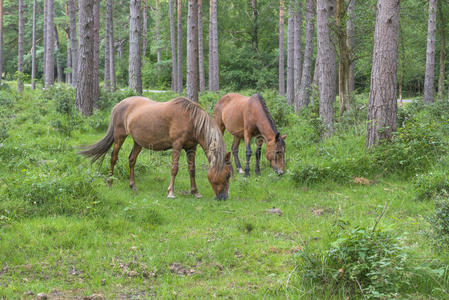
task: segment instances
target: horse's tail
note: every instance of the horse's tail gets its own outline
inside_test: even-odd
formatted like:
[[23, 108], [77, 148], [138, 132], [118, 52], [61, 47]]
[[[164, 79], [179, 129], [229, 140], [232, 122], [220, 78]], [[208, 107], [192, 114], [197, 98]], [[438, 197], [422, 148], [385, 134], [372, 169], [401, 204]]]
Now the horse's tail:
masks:
[[104, 137], [96, 143], [92, 145], [80, 148], [85, 149], [77, 153], [92, 159], [91, 160], [92, 164], [99, 159], [103, 160], [107, 152], [111, 147], [114, 141], [114, 119], [115, 109], [113, 109], [111, 116], [110, 122], [106, 133]]

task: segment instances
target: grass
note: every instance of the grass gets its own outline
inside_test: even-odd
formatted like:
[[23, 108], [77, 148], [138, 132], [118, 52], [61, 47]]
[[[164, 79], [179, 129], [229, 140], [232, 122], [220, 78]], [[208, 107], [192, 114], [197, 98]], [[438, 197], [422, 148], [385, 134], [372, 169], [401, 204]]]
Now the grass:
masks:
[[[170, 175], [170, 153], [143, 151], [136, 164], [137, 193], [129, 190], [127, 157], [133, 145], [129, 137], [120, 152], [113, 187], [109, 188], [104, 180], [108, 170], [108, 160], [100, 168], [75, 154], [77, 146], [94, 142], [103, 136], [105, 129], [97, 130], [83, 123], [68, 136], [55, 129], [50, 121], [56, 117], [45, 104], [41, 104], [48, 114], [35, 114], [41, 100], [28, 91], [15, 105], [8, 137], [0, 148], [0, 234], [0, 298], [19, 298], [29, 291], [63, 297], [81, 297], [97, 294], [110, 298], [201, 298], [220, 297], [243, 298], [268, 298], [337, 299], [346, 297], [343, 292], [326, 291], [303, 281], [297, 270], [300, 266], [298, 254], [305, 249], [324, 249], [329, 245], [339, 220], [345, 220], [355, 225], [372, 226], [378, 218], [386, 201], [390, 205], [379, 226], [392, 227], [399, 233], [405, 234], [408, 248], [423, 261], [439, 260], [447, 264], [447, 256], [433, 248], [426, 231], [428, 224], [425, 219], [433, 209], [433, 201], [415, 201], [411, 180], [398, 176], [381, 176], [374, 185], [358, 184], [349, 179], [339, 183], [329, 180], [313, 185], [297, 185], [288, 173], [282, 177], [275, 176], [265, 158], [262, 159], [262, 177], [254, 176], [254, 160], [250, 179], [237, 175], [231, 180], [229, 201], [217, 202], [207, 180], [206, 159], [202, 149], [197, 152], [197, 185], [204, 198], [197, 199], [189, 194], [189, 179], [185, 157], [180, 158], [181, 164], [175, 186], [176, 199], [166, 199]], [[63, 207], [72, 206], [70, 210], [50, 208], [27, 202], [26, 192], [24, 198], [8, 194], [12, 180], [17, 180], [27, 187], [46, 174], [50, 176], [73, 176], [81, 181], [89, 179], [96, 197], [79, 197], [64, 186], [50, 205]], [[287, 138], [287, 169], [295, 167], [294, 160], [301, 153], [317, 161], [331, 152], [341, 153], [355, 147], [353, 139], [347, 148], [332, 140], [320, 145], [298, 146], [303, 152], [289, 146], [292, 141]], [[447, 296], [449, 285], [436, 277], [422, 276], [421, 280], [404, 293], [403, 297], [426, 298]], [[90, 118], [106, 123], [109, 111]], [[162, 100], [170, 96], [152, 93], [152, 99]], [[266, 212], [274, 207], [281, 209], [282, 215]], [[231, 137], [226, 133], [226, 144], [231, 145]], [[244, 147], [240, 146], [240, 157], [244, 159]]]

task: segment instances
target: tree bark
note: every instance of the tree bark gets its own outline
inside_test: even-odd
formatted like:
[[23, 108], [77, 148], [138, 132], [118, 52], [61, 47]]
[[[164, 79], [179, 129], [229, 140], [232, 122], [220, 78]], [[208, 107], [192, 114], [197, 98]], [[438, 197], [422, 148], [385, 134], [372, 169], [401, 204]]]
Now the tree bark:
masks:
[[403, 88], [404, 79], [405, 59], [405, 48], [403, 35], [402, 28], [401, 24], [399, 24], [399, 28], [400, 50], [400, 72], [399, 91], [399, 97], [401, 107], [403, 104], [403, 92], [402, 94]]
[[355, 29], [354, 25], [355, 13], [355, 6], [356, 0], [349, 0], [349, 3], [347, 9], [347, 15], [348, 13], [347, 22], [347, 44], [349, 48], [351, 55], [350, 59], [349, 76], [349, 91], [350, 95], [352, 95], [355, 89], [355, 83], [354, 70], [355, 64], [353, 52], [355, 43], [354, 41]]
[[282, 95], [285, 95], [285, 89], [284, 68], [284, 35], [284, 0], [280, 0], [279, 11], [279, 66], [278, 71], [279, 81], [278, 85], [279, 89], [279, 93]]
[[102, 0], [95, 0], [94, 3], [93, 9], [94, 19], [94, 50], [93, 62], [94, 68], [93, 76], [94, 84], [94, 105], [95, 105], [100, 96], [99, 79], [99, 57], [100, 39], [99, 35], [100, 27], [100, 1]]
[[56, 66], [57, 72], [57, 80], [58, 82], [62, 82], [63, 80], [63, 72], [62, 63], [60, 57], [60, 46], [59, 42], [57, 26], [55, 24], [54, 28], [55, 40], [55, 45], [54, 43], [56, 53], [55, 57], [57, 68]]
[[160, 47], [161, 39], [160, 30], [161, 16], [161, 12], [159, 6], [159, 0], [156, 0], [156, 18], [155, 23], [156, 36], [157, 56], [157, 69], [160, 73], [161, 63], [161, 45]]
[[429, 7], [428, 28], [427, 39], [426, 62], [426, 68], [424, 88], [424, 102], [428, 104], [434, 102], [434, 79], [435, 57], [436, 29], [436, 20], [437, 0], [429, 0]]
[[79, 76], [77, 81], [76, 98], [76, 107], [85, 115], [91, 115], [95, 101], [94, 64], [92, 63], [94, 59], [94, 13], [93, 9], [95, 0], [79, 0]]
[[18, 77], [17, 88], [19, 93], [23, 92], [24, 87], [23, 78], [23, 69], [24, 47], [24, 5], [23, 0], [19, 0], [18, 3], [18, 58], [18, 71], [19, 75]]
[[209, 91], [219, 91], [219, 68], [218, 45], [218, 33], [217, 12], [217, 0], [210, 0], [210, 12], [209, 35]]
[[47, 0], [43, 0], [44, 5], [43, 14], [43, 62], [42, 67], [43, 65], [42, 72], [43, 85], [45, 88], [45, 72], [46, 64], [47, 40], [47, 31], [46, 26], [47, 28], [47, 6], [48, 2]]
[[255, 52], [257, 53], [259, 52], [258, 47], [258, 17], [257, 0], [251, 0], [252, 12], [253, 19], [252, 38], [252, 46]]
[[337, 0], [337, 14], [336, 19], [339, 54], [339, 61], [338, 72], [339, 74], [338, 79], [339, 89], [340, 111], [339, 113], [341, 117], [345, 111], [349, 110], [351, 105], [350, 82], [350, 67], [351, 55], [350, 50], [348, 44], [347, 25], [346, 21], [347, 17], [346, 13], [345, 0]]
[[[70, 36], [70, 32], [69, 25], [66, 29], [66, 48], [67, 52], [66, 61], [66, 71], [67, 70], [72, 67], [71, 62], [71, 55]], [[72, 83], [71, 72], [72, 71], [68, 72], [67, 71], [65, 72], [66, 80], [66, 84], [70, 84]]]
[[[31, 82], [31, 88], [34, 90], [36, 87], [36, 36], [36, 31], [37, 11], [37, 0], [33, 0], [33, 10], [32, 39], [32, 61]], [[0, 84], [1, 82], [1, 66], [0, 68]], [[0, 0], [0, 1], [4, 1], [2, 0]]]
[[77, 23], [77, 9], [76, 0], [68, 0], [70, 20], [70, 33], [72, 57], [72, 86], [75, 87], [77, 86], [78, 68], [78, 46]]
[[110, 81], [109, 86], [109, 91], [114, 92], [116, 89], [115, 63], [114, 38], [113, 17], [113, 0], [107, 0], [107, 19], [108, 33], [107, 40], [108, 38], [109, 56], [109, 60], [108, 58], [109, 66], [109, 77]]
[[1, 86], [2, 79], [3, 61], [3, 0], [0, 0], [0, 84]]
[[293, 102], [294, 96], [294, 83], [295, 83], [294, 79], [295, 47], [295, 29], [296, 31], [295, 23], [295, 19], [294, 10], [293, 6], [293, 2], [289, 4], [288, 13], [288, 17], [287, 48], [287, 92], [286, 96], [287, 102], [290, 106]]
[[[296, 1], [296, 10], [294, 16], [294, 94], [300, 88], [302, 75], [302, 1]], [[292, 105], [294, 100], [294, 96], [293, 94]]]
[[[147, 39], [148, 21], [148, 16], [147, 12], [148, 6], [147, 0], [144, 0], [143, 17], [143, 26], [142, 31], [143, 43], [143, 47], [142, 52], [144, 57], [146, 56], [147, 48]], [[158, 4], [158, 1], [157, 2]]]
[[[170, 30], [170, 38], [171, 50], [172, 70], [171, 83], [171, 87], [173, 91], [177, 91], [177, 87], [178, 85], [177, 81], [178, 77], [177, 72], [176, 49], [176, 37], [174, 20], [173, 11], [173, 0], [169, 0], [169, 8]], [[176, 2], [175, 1], [175, 6], [176, 6]], [[175, 8], [176, 11], [176, 7]]]
[[46, 0], [47, 2], [46, 26], [45, 27], [46, 35], [46, 39], [45, 72], [45, 88], [51, 87], [54, 83], [54, 63], [55, 59], [54, 54], [54, 0]]
[[440, 40], [439, 63], [439, 69], [438, 92], [438, 99], [442, 99], [444, 90], [445, 70], [445, 62], [446, 48], [445, 27], [445, 23], [442, 0], [438, 2], [438, 7], [440, 23]]
[[306, 0], [306, 41], [304, 53], [304, 59], [301, 79], [301, 83], [299, 89], [295, 93], [295, 110], [298, 111], [308, 105], [310, 96], [310, 91], [312, 80], [313, 51], [313, 44], [315, 24], [315, 5], [313, 0]]
[[106, 4], [106, 10], [107, 10], [105, 18], [105, 36], [104, 57], [104, 90], [106, 91], [110, 91], [111, 89], [110, 60], [110, 53], [111, 49], [110, 42], [110, 27], [108, 11], [108, 7], [110, 0], [108, 0]]
[[130, 23], [129, 27], [130, 31], [129, 38], [129, 87], [141, 96], [142, 93], [141, 68], [140, 38], [140, 0], [130, 0]]
[[182, 57], [183, 59], [182, 46], [182, 2], [181, 0], [177, 0], [177, 45], [178, 49], [177, 54], [178, 55], [177, 60], [177, 69], [178, 67], [177, 73], [178, 77], [177, 82], [178, 85], [176, 89], [177, 93], [180, 94], [183, 92], [183, 72], [182, 70], [183, 66], [183, 62]]
[[379, 0], [377, 6], [377, 13], [374, 40], [373, 57], [368, 114], [366, 143], [367, 147], [372, 147], [381, 140], [388, 139], [392, 136], [392, 132], [396, 130], [397, 94], [396, 96], [397, 78], [398, 38], [399, 26], [400, 0]]
[[336, 91], [335, 84], [336, 80], [335, 63], [335, 49], [332, 45], [332, 42], [330, 37], [329, 18], [332, 12], [332, 7], [330, 4], [331, 1], [325, 0], [317, 0], [317, 33], [319, 64], [320, 77], [319, 79], [320, 101], [319, 113], [324, 126], [324, 137], [328, 137], [331, 136], [334, 130], [333, 125], [333, 115], [334, 113], [333, 104], [336, 98]]
[[186, 84], [187, 92], [187, 98], [195, 102], [198, 102], [198, 31], [197, 27], [198, 23], [198, 11], [197, 0], [188, 0], [188, 14], [187, 37], [187, 80]]
[[206, 88], [205, 78], [204, 61], [203, 40], [203, 21], [202, 4], [202, 0], [198, 0], [198, 52], [199, 58], [198, 56], [199, 68], [199, 87], [201, 92], [204, 92]]

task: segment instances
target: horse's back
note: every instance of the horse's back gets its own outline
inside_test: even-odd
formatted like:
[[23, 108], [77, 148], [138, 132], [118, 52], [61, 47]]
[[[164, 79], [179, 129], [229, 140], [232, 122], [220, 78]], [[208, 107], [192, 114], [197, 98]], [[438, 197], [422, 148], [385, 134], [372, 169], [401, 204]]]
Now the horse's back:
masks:
[[245, 125], [248, 113], [251, 105], [252, 97], [245, 96], [237, 93], [229, 93], [220, 98], [216, 106], [215, 112], [215, 116], [217, 123], [220, 127], [224, 126], [232, 135], [236, 136], [243, 137], [244, 133]]

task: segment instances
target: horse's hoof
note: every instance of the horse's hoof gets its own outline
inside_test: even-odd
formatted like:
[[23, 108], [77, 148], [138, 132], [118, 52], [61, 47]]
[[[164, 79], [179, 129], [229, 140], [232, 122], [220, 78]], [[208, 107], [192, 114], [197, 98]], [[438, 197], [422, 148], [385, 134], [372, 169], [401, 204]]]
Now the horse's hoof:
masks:
[[174, 199], [177, 197], [172, 193], [168, 195], [167, 198]]
[[138, 190], [136, 186], [134, 185], [130, 185], [130, 187], [133, 191], [137, 192]]
[[239, 168], [238, 171], [240, 174], [245, 174], [244, 170], [241, 168]]
[[202, 195], [201, 194], [197, 192], [198, 193], [193, 193], [192, 195], [196, 198], [202, 198]]

